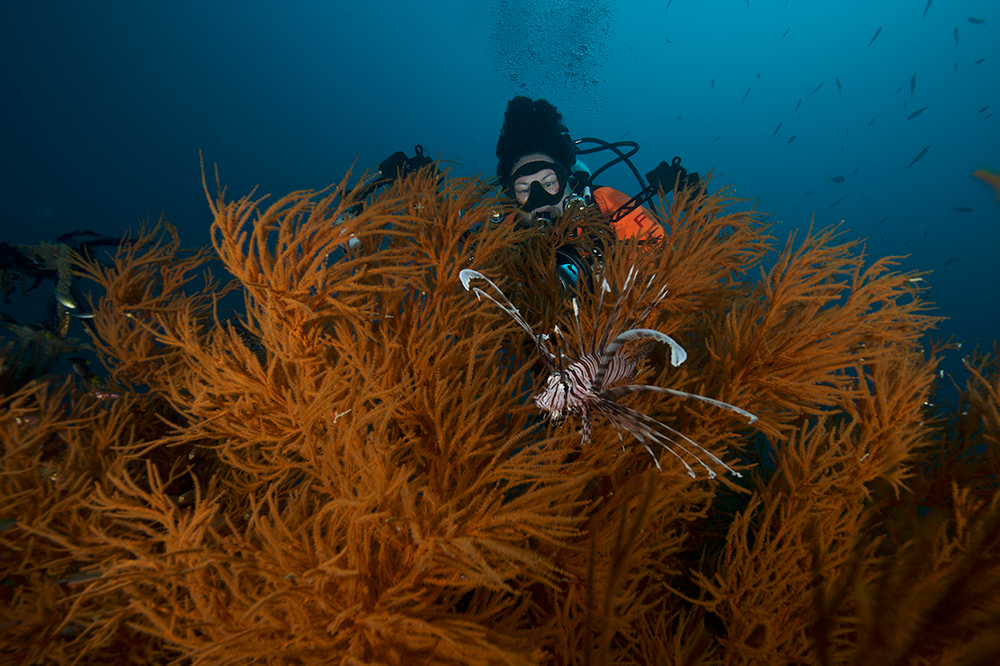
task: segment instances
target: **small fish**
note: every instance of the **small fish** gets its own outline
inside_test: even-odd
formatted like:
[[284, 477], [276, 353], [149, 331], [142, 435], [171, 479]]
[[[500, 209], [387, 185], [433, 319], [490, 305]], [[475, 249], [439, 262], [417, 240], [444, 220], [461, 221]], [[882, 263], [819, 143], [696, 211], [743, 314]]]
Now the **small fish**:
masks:
[[835, 177], [831, 175], [828, 177], [828, 181], [832, 181], [835, 183], [839, 184], [844, 182], [845, 180], [846, 179], [842, 176], [837, 176]]
[[843, 200], [842, 198], [837, 200], [830, 206], [831, 209], [842, 201]]
[[951, 258], [950, 258], [944, 262], [943, 262], [942, 266], [946, 266], [952, 263], [958, 259], [958, 257], [953, 257]]
[[816, 193], [813, 191], [808, 191], [804, 192], [804, 195], [813, 195]]
[[988, 104], [987, 106], [985, 106], [978, 111], [977, 110], [977, 115], [978, 113], [982, 113], [984, 112], [990, 108]]
[[875, 33], [870, 42], [868, 46], [870, 47], [875, 40], [876, 40], [880, 33], [882, 29], [882, 26], [880, 26]]
[[903, 85], [900, 85], [895, 94], [899, 94], [899, 92], [901, 92], [905, 84], [901, 84]]
[[972, 172], [972, 176], [984, 182], [993, 187], [996, 192], [998, 201], [1000, 201], [1000, 174], [984, 169], [979, 169]]
[[907, 103], [904, 101], [903, 103], [904, 111], [907, 111], [908, 113]]
[[880, 237], [883, 242], [887, 242], [887, 241], [884, 236], [882, 236]]
[[814, 94], [820, 90], [825, 82], [821, 82], [809, 95], [810, 95]]
[[907, 120], [914, 119], [922, 114], [926, 110], [931, 107], [929, 105], [925, 105], [925, 107], [921, 109], [915, 111], [910, 114], [907, 118]]
[[926, 239], [928, 234], [928, 230], [925, 230], [923, 234], [923, 238]]
[[57, 301], [66, 308], [70, 310], [78, 309], [78, 304], [70, 293], [55, 291], [54, 296]]
[[959, 28], [956, 26], [954, 29], [954, 34], [955, 44], [956, 48], [959, 44]]
[[992, 113], [988, 114], [984, 117], [984, 120], [988, 120], [992, 115]]
[[923, 19], [925, 19], [927, 13], [930, 8], [933, 1], [934, 0], [928, 0], [927, 4], [923, 13]]
[[837, 87], [839, 92], [842, 94], [842, 88], [840, 80], [839, 82], [839, 77], [835, 78], [835, 83]]
[[959, 63], [957, 60], [954, 64], [953, 69], [956, 70], [958, 69]]
[[790, 29], [789, 27], [782, 35], [780, 39], [782, 39], [789, 33]]
[[749, 88], [748, 89], [744, 96], [743, 101], [744, 103], [750, 92], [752, 88], [753, 87]]
[[759, 81], [761, 78], [761, 77], [760, 73], [756, 73], [758, 74], [756, 75]]
[[857, 167], [852, 173], [852, 176], [857, 174], [860, 168], [861, 167]]
[[795, 141], [796, 137], [796, 135], [792, 135], [788, 141], [787, 143], [790, 144]]
[[96, 374], [89, 366], [89, 360], [79, 357], [74, 357], [67, 359], [70, 362], [73, 369], [83, 380], [89, 382], [96, 379]]
[[717, 138], [716, 136], [713, 140], [717, 141], [721, 139], [723, 137], [719, 136]]
[[929, 148], [932, 146], [928, 145], [920, 151], [920, 152], [913, 160], [905, 169], [911, 167], [918, 162], [921, 158], [925, 156], [929, 150]]
[[974, 64], [973, 62], [973, 66], [983, 63], [987, 59], [983, 58], [979, 58]]
[[913, 95], [915, 90], [916, 82], [916, 73], [917, 75], [916, 71], [913, 76], [911, 78], [910, 82], [911, 98]]
[[776, 128], [773, 133], [772, 138], [773, 139], [781, 128], [782, 124], [783, 123], [779, 122]]
[[795, 110], [798, 110], [800, 107], [803, 100], [802, 99], [800, 97], [796, 105]]
[[973, 212], [973, 209], [969, 207], [955, 207], [953, 204], [949, 212], [969, 213]]
[[866, 131], [873, 123], [875, 119], [875, 117], [873, 117], [870, 121], [866, 127]]
[[677, 115], [676, 118], [678, 120], [679, 120], [683, 117], [681, 115]]
[[884, 224], [889, 218], [889, 216], [885, 216], [880, 222], [880, 224]]
[[665, 41], [669, 44], [673, 44], [672, 40], [671, 40], [667, 37], [665, 37]]
[[714, 89], [714, 78], [712, 78], [711, 81], [711, 88]]
[[970, 17], [967, 19], [969, 23], [974, 24], [985, 24], [986, 22], [985, 20], [973, 17]]

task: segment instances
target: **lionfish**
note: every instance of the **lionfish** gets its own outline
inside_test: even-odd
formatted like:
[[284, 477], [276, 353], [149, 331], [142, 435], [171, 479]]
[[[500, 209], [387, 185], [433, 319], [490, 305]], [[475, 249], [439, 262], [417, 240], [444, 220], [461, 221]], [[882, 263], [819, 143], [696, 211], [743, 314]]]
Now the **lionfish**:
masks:
[[[624, 300], [636, 281], [634, 266], [629, 273], [609, 319], [601, 331], [595, 323], [588, 352], [580, 322], [578, 304], [574, 297], [572, 302], [580, 348], [578, 354], [569, 357], [567, 366], [560, 346], [557, 356], [547, 346], [550, 335], [535, 333], [511, 302], [495, 284], [479, 272], [469, 269], [461, 270], [459, 278], [467, 291], [473, 279], [484, 279], [497, 294], [497, 298], [477, 287], [471, 288], [478, 298], [486, 297], [505, 312], [534, 339], [539, 357], [550, 373], [543, 390], [533, 399], [536, 405], [558, 427], [569, 415], [580, 415], [582, 422], [582, 446], [590, 443], [593, 412], [603, 415], [615, 426], [620, 438], [623, 431], [632, 434], [652, 456], [658, 469], [663, 471], [650, 443], [658, 444], [681, 461], [690, 476], [696, 477], [694, 470], [681, 454], [685, 454], [707, 470], [710, 479], [716, 476], [716, 472], [703, 461], [698, 452], [737, 477], [743, 476], [709, 451], [679, 431], [653, 418], [617, 403], [617, 399], [631, 393], [647, 391], [694, 399], [738, 413], [753, 423], [758, 417], [738, 407], [707, 397], [664, 387], [634, 384], [614, 385], [632, 380], [638, 364], [645, 356], [649, 348], [636, 354], [618, 353], [627, 342], [652, 341], [669, 345], [671, 366], [677, 367], [687, 359], [687, 351], [668, 335], [652, 329], [632, 328], [620, 333], [612, 332], [622, 315]], [[635, 307], [625, 317], [626, 321], [644, 320], [668, 293], [665, 285], [637, 318], [633, 318]], [[602, 311], [605, 293], [612, 291], [607, 281], [603, 280], [597, 311]], [[569, 347], [557, 325], [554, 330], [556, 337]], [[653, 283], [654, 275], [639, 296], [641, 301]]]

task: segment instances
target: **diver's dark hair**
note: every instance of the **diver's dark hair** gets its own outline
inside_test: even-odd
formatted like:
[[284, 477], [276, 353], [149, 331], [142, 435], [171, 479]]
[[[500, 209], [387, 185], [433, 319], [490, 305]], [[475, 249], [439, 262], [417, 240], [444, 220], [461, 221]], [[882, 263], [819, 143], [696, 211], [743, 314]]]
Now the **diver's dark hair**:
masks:
[[541, 153], [550, 157], [565, 168], [568, 174], [575, 162], [577, 149], [562, 121], [562, 117], [554, 105], [543, 99], [533, 100], [524, 96], [517, 96], [509, 101], [504, 118], [504, 123], [497, 143], [496, 154], [499, 160], [497, 170], [498, 179], [502, 182], [508, 178], [516, 161], [526, 155], [533, 153]]

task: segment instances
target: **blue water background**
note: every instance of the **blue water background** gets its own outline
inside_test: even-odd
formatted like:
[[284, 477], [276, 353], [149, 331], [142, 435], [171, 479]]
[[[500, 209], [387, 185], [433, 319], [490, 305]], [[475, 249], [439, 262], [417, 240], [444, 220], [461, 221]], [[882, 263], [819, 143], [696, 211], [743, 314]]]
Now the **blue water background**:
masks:
[[[975, 169], [1000, 167], [1000, 82], [1000, 2], [935, 0], [925, 14], [925, 0], [675, 0], [671, 2], [536, 0], [381, 2], [210, 0], [67, 2], [36, 1], [6, 4], [1, 23], [4, 157], [1, 162], [2, 240], [29, 245], [80, 228], [117, 236], [142, 218], [163, 212], [190, 246], [206, 244], [211, 220], [200, 179], [198, 150], [218, 169], [230, 196], [325, 187], [354, 164], [358, 173], [420, 142], [430, 155], [451, 161], [454, 174], [495, 174], [495, 143], [507, 100], [516, 93], [547, 98], [560, 108], [573, 135], [639, 141], [638, 167], [642, 173], [678, 154], [693, 171], [715, 171], [714, 188], [731, 183], [737, 196], [759, 199], [759, 209], [773, 215], [776, 236], [841, 222], [846, 238], [866, 238], [869, 256], [902, 255], [901, 270], [924, 270], [937, 313], [947, 317], [938, 334], [963, 342], [963, 355], [977, 342], [990, 347], [1000, 334], [1000, 206], [993, 191], [969, 175]], [[625, 168], [615, 168], [603, 182], [632, 193], [636, 185]], [[922, 160], [906, 168], [926, 145], [931, 148]], [[910, 121], [906, 116], [927, 104], [929, 109]], [[960, 369], [959, 355], [952, 356], [947, 369]]]

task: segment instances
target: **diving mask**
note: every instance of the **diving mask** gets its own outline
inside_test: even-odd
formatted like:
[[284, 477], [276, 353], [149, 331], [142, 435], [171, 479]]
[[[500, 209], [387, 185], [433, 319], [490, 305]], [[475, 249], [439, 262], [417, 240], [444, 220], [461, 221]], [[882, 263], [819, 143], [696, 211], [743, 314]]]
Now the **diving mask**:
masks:
[[567, 184], [566, 170], [560, 165], [551, 161], [539, 160], [526, 163], [512, 173], [507, 186], [507, 194], [513, 198], [517, 198], [514, 189], [516, 180], [523, 177], [538, 173], [545, 170], [550, 170], [555, 174], [557, 185], [554, 191], [548, 191], [543, 183], [538, 180], [532, 181], [529, 186], [528, 197], [521, 207], [526, 213], [545, 206], [555, 206], [564, 198]]

